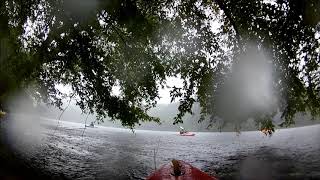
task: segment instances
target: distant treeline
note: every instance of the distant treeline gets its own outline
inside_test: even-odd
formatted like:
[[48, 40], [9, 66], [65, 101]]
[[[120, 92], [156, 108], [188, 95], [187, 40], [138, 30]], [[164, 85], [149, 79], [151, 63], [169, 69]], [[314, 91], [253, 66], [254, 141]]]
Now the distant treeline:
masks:
[[[202, 122], [198, 122], [200, 115], [199, 110], [199, 106], [195, 105], [193, 108], [193, 114], [187, 114], [183, 119], [185, 123], [181, 124], [173, 125], [173, 119], [178, 111], [178, 103], [174, 103], [170, 104], [160, 104], [156, 107], [150, 110], [149, 115], [158, 117], [162, 120], [160, 125], [154, 122], [141, 123], [141, 126], [138, 125], [134, 128], [139, 129], [155, 130], [166, 131], [179, 131], [179, 125], [190, 131], [202, 131], [215, 132], [220, 131], [218, 124], [211, 127], [207, 127], [210, 125], [208, 118]], [[85, 123], [85, 120], [87, 116], [86, 114], [82, 114], [80, 109], [74, 105], [71, 105], [64, 113], [61, 117], [61, 120], [81, 123]], [[53, 119], [57, 119], [60, 115], [62, 111], [54, 107], [44, 105], [36, 107], [38, 113], [42, 116]], [[289, 127], [296, 127], [310, 125], [320, 123], [320, 121], [315, 120], [311, 121], [311, 116], [304, 114], [297, 114], [295, 118], [295, 124]], [[248, 119], [247, 121], [241, 124], [241, 131], [245, 131], [258, 130], [258, 129], [253, 119]], [[109, 118], [107, 118], [99, 125], [117, 127], [122, 127], [121, 122], [119, 121], [113, 121]], [[223, 131], [235, 131], [234, 124], [227, 124], [220, 130]], [[89, 115], [86, 123], [89, 124], [94, 121], [97, 124], [95, 115]], [[279, 119], [275, 121], [280, 121]]]

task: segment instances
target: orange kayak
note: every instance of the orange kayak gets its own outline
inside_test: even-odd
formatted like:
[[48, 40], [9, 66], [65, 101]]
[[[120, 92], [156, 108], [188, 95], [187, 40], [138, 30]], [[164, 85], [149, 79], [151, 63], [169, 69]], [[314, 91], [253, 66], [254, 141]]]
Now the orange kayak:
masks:
[[[177, 160], [173, 160], [172, 163], [173, 164], [169, 163], [161, 167], [148, 177], [147, 176], [146, 180], [218, 180], [218, 178], [210, 176], [204, 172], [183, 161]], [[174, 167], [177, 166], [179, 167]]]

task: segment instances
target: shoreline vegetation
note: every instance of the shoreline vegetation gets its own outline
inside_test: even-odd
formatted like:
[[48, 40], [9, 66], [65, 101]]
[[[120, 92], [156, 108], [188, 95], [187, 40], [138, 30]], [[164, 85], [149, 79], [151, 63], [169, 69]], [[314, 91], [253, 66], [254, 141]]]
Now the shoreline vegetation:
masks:
[[[219, 122], [213, 125], [208, 128], [210, 124], [210, 120], [206, 119], [202, 122], [198, 122], [200, 115], [200, 110], [198, 104], [193, 107], [193, 114], [186, 114], [183, 118], [183, 123], [173, 125], [174, 118], [178, 111], [179, 103], [173, 103], [171, 104], [161, 104], [154, 108], [150, 109], [149, 114], [160, 119], [160, 125], [155, 122], [143, 122], [138, 125], [134, 127], [134, 129], [163, 131], [178, 131], [180, 126], [182, 126], [189, 131], [202, 132], [235, 132], [235, 127], [233, 123], [225, 123], [220, 130], [219, 126]], [[98, 122], [95, 114], [82, 114], [81, 109], [73, 104], [71, 104], [67, 110], [63, 114], [59, 120], [70, 122], [85, 123], [85, 120], [89, 125], [92, 121], [96, 125], [100, 125], [110, 127], [124, 128], [120, 121], [112, 120], [111, 118], [107, 117], [103, 119], [103, 122]], [[312, 118], [310, 114], [306, 113], [298, 113], [293, 117], [295, 123], [288, 126], [281, 127], [277, 124], [281, 124], [283, 122], [280, 117], [280, 113], [273, 118], [273, 121], [276, 129], [279, 129], [295, 127], [302, 127], [302, 126], [318, 124], [320, 123], [319, 119], [311, 120]], [[49, 119], [56, 119], [56, 121], [61, 113], [60, 109], [53, 107], [41, 105], [31, 112], [31, 114], [36, 114]], [[259, 131], [260, 129], [254, 120], [250, 118], [246, 121], [241, 122], [240, 127], [240, 132], [247, 131]]]
[[[187, 116], [183, 124], [179, 124], [173, 125], [171, 120], [171, 114], [169, 113], [164, 116], [160, 116], [161, 121], [160, 125], [156, 123], [152, 122], [141, 123], [141, 125], [134, 128], [136, 130], [164, 131], [170, 131], [174, 132], [179, 131], [179, 126], [182, 126], [189, 131], [196, 132], [233, 132], [240, 133], [248, 131], [261, 131], [255, 124], [254, 120], [250, 119], [246, 122], [242, 122], [240, 131], [235, 131], [233, 124], [226, 124], [221, 130], [217, 127], [213, 127], [207, 128], [207, 124], [204, 122], [199, 123], [195, 122], [196, 116]], [[0, 115], [0, 122], [2, 118], [3, 120], [16, 117], [36, 117], [43, 120], [56, 121], [62, 121], [66, 122], [83, 124], [83, 127], [85, 127], [85, 121], [80, 121], [83, 119], [81, 113], [65, 112], [65, 118], [63, 115], [61, 119], [57, 119], [51, 112], [39, 113], [35, 112], [29, 113], [8, 113], [2, 112]], [[310, 120], [310, 117], [307, 115], [298, 114], [295, 118], [295, 123], [287, 127], [282, 127], [278, 125], [275, 126], [275, 129], [282, 129], [295, 128], [320, 124], [320, 122], [318, 119]], [[87, 124], [93, 123], [96, 125], [106, 127], [127, 129], [129, 128], [124, 127], [118, 122], [113, 121], [106, 119], [101, 123], [96, 123], [94, 116], [88, 118]], [[42, 121], [38, 121], [34, 123], [39, 123]], [[69, 118], [73, 116], [75, 118]], [[59, 114], [58, 112], [54, 114]]]

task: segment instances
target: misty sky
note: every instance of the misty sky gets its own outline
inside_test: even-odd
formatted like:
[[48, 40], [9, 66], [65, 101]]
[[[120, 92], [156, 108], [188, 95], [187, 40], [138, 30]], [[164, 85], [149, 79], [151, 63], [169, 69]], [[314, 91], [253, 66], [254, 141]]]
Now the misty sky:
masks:
[[[158, 100], [158, 104], [170, 104], [171, 99], [170, 96], [170, 88], [168, 87], [172, 87], [174, 86], [178, 87], [182, 87], [182, 82], [183, 82], [180, 78], [176, 77], [170, 77], [166, 79], [168, 80], [167, 81], [165, 87], [162, 89], [163, 88], [159, 88], [159, 96], [162, 97]], [[65, 86], [60, 84], [60, 85], [55, 86], [63, 93], [70, 94], [72, 93], [71, 87]], [[113, 88], [113, 92], [115, 95], [119, 95], [120, 91], [119, 87], [117, 86]], [[174, 101], [177, 102], [177, 100]]]

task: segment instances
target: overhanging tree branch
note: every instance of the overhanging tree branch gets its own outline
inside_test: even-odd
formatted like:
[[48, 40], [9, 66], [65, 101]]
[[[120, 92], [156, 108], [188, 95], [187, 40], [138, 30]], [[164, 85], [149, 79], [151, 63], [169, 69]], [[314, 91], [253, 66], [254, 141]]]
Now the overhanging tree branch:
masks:
[[224, 13], [226, 17], [229, 21], [235, 31], [236, 38], [239, 44], [240, 44], [240, 42], [241, 36], [239, 32], [239, 28], [235, 21], [234, 22], [234, 18], [232, 16], [232, 12], [227, 7], [225, 4], [226, 1], [220, 0], [215, 0], [215, 1], [219, 7]]

